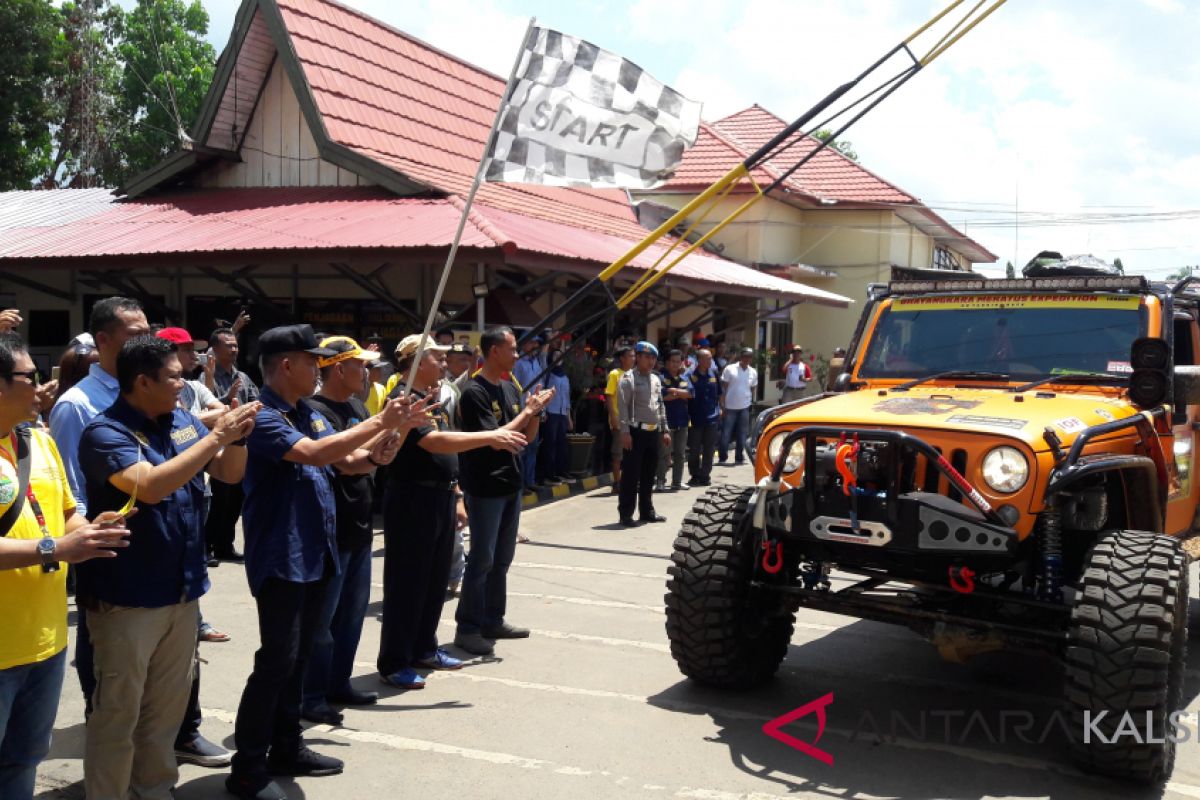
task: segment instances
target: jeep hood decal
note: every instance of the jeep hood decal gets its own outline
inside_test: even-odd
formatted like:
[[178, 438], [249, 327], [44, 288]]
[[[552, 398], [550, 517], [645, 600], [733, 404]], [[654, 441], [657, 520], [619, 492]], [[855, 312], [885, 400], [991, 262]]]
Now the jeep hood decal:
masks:
[[803, 406], [781, 416], [774, 424], [794, 424], [866, 425], [890, 428], [950, 430], [972, 433], [991, 433], [1022, 439], [1038, 452], [1048, 449], [1042, 437], [1044, 428], [1051, 426], [1066, 445], [1082, 431], [1093, 425], [1133, 416], [1137, 411], [1125, 400], [1096, 394], [1048, 393], [1036, 394], [1030, 391], [1019, 395], [1002, 390], [927, 387], [919, 390], [881, 394], [879, 390], [869, 389], [837, 395]]

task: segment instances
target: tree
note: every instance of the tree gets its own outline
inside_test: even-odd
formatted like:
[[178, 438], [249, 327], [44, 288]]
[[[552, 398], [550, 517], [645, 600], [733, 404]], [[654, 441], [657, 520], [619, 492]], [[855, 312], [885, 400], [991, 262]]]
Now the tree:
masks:
[[1015, 270], [1014, 266], [1011, 261], [1007, 261], [1005, 270], [1006, 274], [1006, 278], [1010, 279], [1015, 278]]
[[1193, 276], [1200, 267], [1196, 266], [1183, 266], [1175, 272], [1168, 275], [1166, 279], [1170, 281], [1181, 280]]
[[49, 0], [4, 0], [0, 5], [0, 80], [4, 81], [0, 94], [0, 190], [32, 188], [34, 180], [46, 172], [51, 159], [53, 111], [50, 89], [56, 78], [55, 50], [57, 15]]
[[1113, 265], [1116, 270], [1118, 274], [1125, 275], [1125, 270], [1121, 258], [1118, 257], [1114, 259]]
[[[843, 140], [835, 140], [828, 146], [837, 151], [850, 160], [857, 162], [859, 158], [851, 142]], [[822, 128], [811, 135], [821, 141], [827, 142], [831, 140], [833, 136], [833, 131], [826, 128]]]
[[122, 17], [117, 50], [123, 65], [117, 84], [116, 112], [129, 123], [117, 135], [117, 151], [122, 154], [123, 162], [108, 171], [104, 177], [110, 184], [119, 184], [131, 176], [149, 168], [179, 149], [195, 119], [213, 76], [216, 57], [215, 51], [203, 38], [208, 29], [209, 17], [199, 0], [138, 0], [137, 6]]
[[39, 183], [46, 188], [62, 187], [83, 188], [104, 185], [106, 177], [120, 172], [121, 159], [115, 149], [120, 132], [127, 122], [116, 114], [115, 97], [120, 67], [113, 49], [123, 16], [121, 9], [110, 4], [109, 0], [81, 0], [77, 3], [64, 2], [61, 8], [60, 30], [57, 38], [55, 58], [60, 68], [60, 78], [52, 93], [55, 106], [54, 154], [49, 169]]

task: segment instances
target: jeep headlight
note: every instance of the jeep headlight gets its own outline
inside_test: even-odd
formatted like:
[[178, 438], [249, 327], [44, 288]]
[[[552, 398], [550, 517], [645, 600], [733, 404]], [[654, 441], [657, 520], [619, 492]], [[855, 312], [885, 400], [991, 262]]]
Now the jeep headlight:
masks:
[[[792, 445], [784, 467], [784, 473], [791, 473], [801, 469], [804, 463], [805, 449], [803, 440], [798, 440]], [[767, 452], [767, 457], [770, 464], [774, 465], [778, 463], [785, 440], [791, 431], [784, 430], [773, 436], [768, 445]]]
[[1025, 486], [1029, 473], [1029, 465], [1024, 455], [1016, 448], [1009, 446], [999, 446], [988, 452], [983, 461], [981, 470], [984, 481], [993, 490], [1003, 493], [1013, 493]]

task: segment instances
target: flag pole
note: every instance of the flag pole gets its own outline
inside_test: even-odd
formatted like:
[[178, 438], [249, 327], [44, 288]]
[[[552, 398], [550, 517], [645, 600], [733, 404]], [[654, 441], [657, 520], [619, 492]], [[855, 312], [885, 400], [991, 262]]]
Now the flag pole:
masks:
[[536, 23], [536, 17], [531, 17], [512, 67], [502, 98], [485, 145], [473, 183], [464, 203], [457, 229], [430, 308], [419, 345], [407, 378], [404, 391], [406, 395], [410, 393], [417, 369], [423, 357], [435, 317], [438, 311], [475, 195], [482, 181], [488, 156], [491, 151], [510, 96], [520, 63], [529, 43], [529, 37]]

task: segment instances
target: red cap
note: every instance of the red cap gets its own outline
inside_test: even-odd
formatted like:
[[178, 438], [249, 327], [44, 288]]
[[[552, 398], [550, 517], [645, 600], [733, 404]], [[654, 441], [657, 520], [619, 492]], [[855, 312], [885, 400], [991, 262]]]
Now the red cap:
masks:
[[157, 331], [156, 336], [178, 345], [193, 343], [193, 339], [186, 329], [175, 327], [167, 327]]

